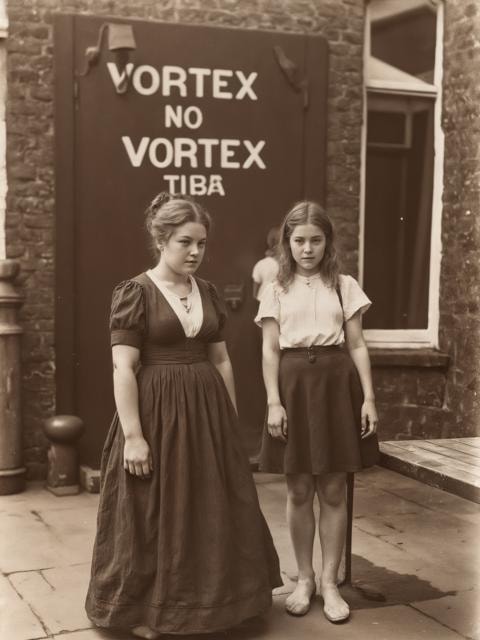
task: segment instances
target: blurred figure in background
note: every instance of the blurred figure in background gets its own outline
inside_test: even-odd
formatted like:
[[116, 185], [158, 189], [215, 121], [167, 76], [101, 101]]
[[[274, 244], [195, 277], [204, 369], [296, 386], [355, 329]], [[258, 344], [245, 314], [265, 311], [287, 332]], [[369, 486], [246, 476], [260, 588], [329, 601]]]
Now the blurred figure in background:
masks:
[[266, 240], [267, 246], [265, 257], [258, 261], [255, 265], [252, 272], [253, 286], [253, 297], [260, 302], [261, 297], [266, 286], [276, 278], [278, 271], [278, 263], [276, 257], [276, 251], [279, 239], [279, 227], [273, 227], [268, 231]]

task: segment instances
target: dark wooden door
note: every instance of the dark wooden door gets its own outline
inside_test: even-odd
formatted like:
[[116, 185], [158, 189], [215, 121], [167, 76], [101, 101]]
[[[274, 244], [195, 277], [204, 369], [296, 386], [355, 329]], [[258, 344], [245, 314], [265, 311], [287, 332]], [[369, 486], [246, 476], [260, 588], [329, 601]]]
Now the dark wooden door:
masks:
[[[227, 338], [235, 373], [241, 420], [250, 454], [258, 447], [265, 403], [260, 364], [260, 332], [253, 322], [256, 307], [251, 294], [251, 273], [254, 263], [263, 256], [267, 230], [278, 222], [293, 202], [306, 196], [322, 201], [324, 197], [327, 51], [323, 38], [290, 34], [124, 20], [132, 27], [137, 48], [130, 53], [127, 71], [129, 82], [126, 93], [117, 94], [115, 84], [125, 68], [108, 46], [108, 27], [104, 29], [100, 59], [85, 75], [85, 50], [96, 43], [105, 19], [88, 16], [58, 16], [55, 26], [57, 233], [57, 412], [78, 414], [85, 422], [86, 432], [81, 445], [82, 461], [96, 467], [113, 411], [108, 318], [112, 286], [152, 266], [144, 230], [143, 210], [155, 193], [170, 188], [197, 196], [208, 208], [214, 218], [214, 230], [209, 240], [208, 255], [198, 275], [214, 281], [222, 293], [232, 285], [243, 287], [243, 299], [237, 308], [230, 311]], [[185, 121], [176, 120], [183, 109]]]

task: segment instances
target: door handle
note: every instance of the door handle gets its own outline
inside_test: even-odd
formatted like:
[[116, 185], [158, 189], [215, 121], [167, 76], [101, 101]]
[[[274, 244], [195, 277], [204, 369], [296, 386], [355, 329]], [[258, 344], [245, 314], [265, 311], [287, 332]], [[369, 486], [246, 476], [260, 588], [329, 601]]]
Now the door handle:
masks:
[[223, 291], [223, 295], [225, 302], [231, 310], [236, 311], [241, 305], [243, 301], [244, 297], [244, 285], [239, 283], [235, 284], [224, 284]]

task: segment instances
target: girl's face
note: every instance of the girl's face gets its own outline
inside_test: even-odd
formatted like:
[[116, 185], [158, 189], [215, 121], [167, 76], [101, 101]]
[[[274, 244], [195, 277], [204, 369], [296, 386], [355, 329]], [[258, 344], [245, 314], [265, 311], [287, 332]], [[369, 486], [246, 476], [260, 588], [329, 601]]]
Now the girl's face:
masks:
[[189, 275], [194, 273], [200, 265], [204, 256], [207, 237], [207, 232], [205, 227], [201, 223], [193, 222], [188, 222], [176, 228], [170, 236], [167, 241], [159, 245], [161, 251], [160, 262], [163, 262], [170, 270], [179, 275]]
[[291, 235], [289, 241], [291, 253], [296, 265], [296, 273], [304, 276], [308, 276], [319, 271], [320, 265], [324, 255], [326, 246], [326, 238], [324, 232], [317, 226], [312, 224], [296, 225]]

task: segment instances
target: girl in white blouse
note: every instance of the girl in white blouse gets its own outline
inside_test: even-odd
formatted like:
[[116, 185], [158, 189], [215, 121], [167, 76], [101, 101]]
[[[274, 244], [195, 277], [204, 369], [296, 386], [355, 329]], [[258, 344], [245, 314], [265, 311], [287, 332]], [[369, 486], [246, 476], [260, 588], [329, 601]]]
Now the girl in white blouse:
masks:
[[286, 474], [288, 492], [287, 503], [287, 518], [298, 567], [298, 581], [295, 589], [286, 601], [286, 611], [294, 615], [305, 615], [317, 588], [312, 562], [315, 525], [313, 501], [316, 494], [320, 504], [319, 532], [322, 550], [322, 569], [320, 584], [325, 616], [332, 622], [345, 621], [349, 616], [349, 608], [337, 589], [337, 579], [346, 533], [346, 473], [356, 471], [374, 463], [379, 450], [374, 437], [374, 454], [369, 461], [362, 459], [361, 440], [375, 434], [378, 419], [375, 405], [368, 351], [362, 334], [361, 315], [372, 304], [353, 277], [338, 274], [332, 222], [317, 203], [305, 201], [295, 205], [286, 216], [281, 227], [279, 249], [279, 273], [276, 281], [268, 285], [262, 297], [256, 321], [263, 329], [263, 371], [268, 403], [268, 417], [262, 444], [260, 467], [263, 471]]

